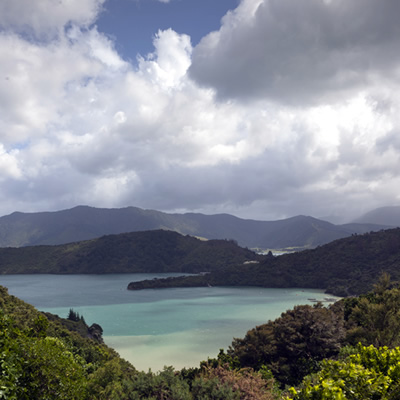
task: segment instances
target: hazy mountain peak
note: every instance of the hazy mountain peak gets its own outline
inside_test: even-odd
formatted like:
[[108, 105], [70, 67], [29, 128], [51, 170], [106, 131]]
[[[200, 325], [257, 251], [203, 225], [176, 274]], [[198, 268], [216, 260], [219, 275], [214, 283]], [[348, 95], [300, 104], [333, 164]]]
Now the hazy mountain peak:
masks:
[[370, 211], [355, 220], [354, 222], [361, 223], [370, 223], [374, 224], [387, 225], [395, 227], [400, 227], [400, 206], [387, 206], [385, 207], [381, 207]]

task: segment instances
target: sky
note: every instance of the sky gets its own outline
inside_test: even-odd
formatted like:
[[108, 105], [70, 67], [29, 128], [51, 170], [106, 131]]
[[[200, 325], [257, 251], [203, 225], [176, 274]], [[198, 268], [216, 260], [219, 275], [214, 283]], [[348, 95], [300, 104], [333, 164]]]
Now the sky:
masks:
[[299, 215], [329, 218], [338, 222], [349, 221], [374, 208], [400, 204], [400, 0], [1, 0], [0, 5], [0, 216], [15, 212], [57, 211], [80, 205], [109, 208], [132, 206], [169, 212], [229, 213], [242, 218], [273, 220]]

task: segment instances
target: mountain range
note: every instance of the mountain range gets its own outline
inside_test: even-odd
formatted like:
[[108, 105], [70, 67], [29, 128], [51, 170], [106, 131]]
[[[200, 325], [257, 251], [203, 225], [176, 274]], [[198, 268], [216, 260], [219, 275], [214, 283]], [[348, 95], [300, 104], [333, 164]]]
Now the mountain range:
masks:
[[161, 229], [175, 231], [179, 233], [209, 239], [233, 239], [242, 247], [265, 249], [284, 249], [291, 248], [298, 249], [313, 248], [335, 240], [357, 234], [400, 226], [400, 207], [387, 207], [373, 211], [348, 224], [336, 225], [323, 220], [308, 216], [299, 216], [273, 221], [266, 221], [243, 219], [227, 214], [206, 215], [198, 213], [170, 214], [154, 210], [147, 210], [135, 207], [130, 207], [115, 209], [97, 208], [86, 206], [78, 206], [71, 209], [53, 212], [44, 212], [28, 213], [16, 212], [0, 218], [0, 247], [17, 247], [41, 245], [58, 245], [97, 238], [105, 235]]

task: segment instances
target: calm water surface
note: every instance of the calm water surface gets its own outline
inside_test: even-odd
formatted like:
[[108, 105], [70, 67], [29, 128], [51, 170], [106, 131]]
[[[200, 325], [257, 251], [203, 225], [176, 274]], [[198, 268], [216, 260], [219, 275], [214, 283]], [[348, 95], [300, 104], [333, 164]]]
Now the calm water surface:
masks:
[[0, 276], [0, 285], [10, 288], [9, 293], [22, 299], [41, 310], [67, 317], [70, 307], [83, 316], [89, 325], [95, 322], [103, 326], [105, 342], [119, 352], [121, 356], [128, 360], [138, 369], [158, 371], [165, 365], [172, 365], [178, 369], [183, 367], [198, 366], [200, 361], [216, 356], [220, 348], [226, 349], [231, 343], [234, 337], [243, 337], [248, 330], [277, 317], [283, 312], [298, 304], [311, 304], [310, 298], [322, 300], [327, 296], [321, 291], [308, 289], [277, 289], [220, 287], [204, 288], [189, 288], [130, 291], [126, 289], [129, 282], [158, 277], [174, 276], [178, 274], [113, 274], [109, 275], [14, 275]]

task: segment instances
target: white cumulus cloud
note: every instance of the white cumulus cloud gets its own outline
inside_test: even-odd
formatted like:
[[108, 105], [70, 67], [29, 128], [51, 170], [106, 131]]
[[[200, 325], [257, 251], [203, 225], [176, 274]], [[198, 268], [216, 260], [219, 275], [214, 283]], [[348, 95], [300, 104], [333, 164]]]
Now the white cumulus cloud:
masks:
[[168, 211], [230, 212], [242, 216], [264, 219], [272, 219], [300, 214], [319, 216], [335, 214], [351, 217], [378, 206], [399, 203], [400, 140], [400, 80], [398, 2], [386, 0], [332, 0], [328, 2], [317, 0], [242, 0], [237, 8], [226, 15], [219, 30], [208, 35], [193, 49], [189, 35], [168, 29], [156, 32], [153, 39], [154, 52], [131, 63], [118, 53], [116, 43], [97, 29], [95, 23], [104, 1], [42, 1], [5, 0], [0, 6], [0, 212], [51, 210], [86, 204], [95, 206], [116, 207], [131, 205]]

